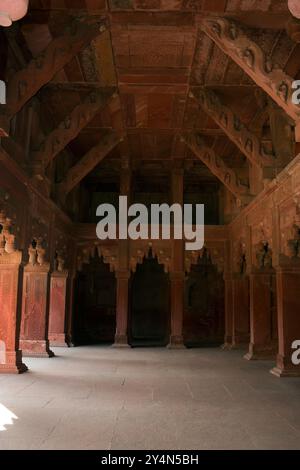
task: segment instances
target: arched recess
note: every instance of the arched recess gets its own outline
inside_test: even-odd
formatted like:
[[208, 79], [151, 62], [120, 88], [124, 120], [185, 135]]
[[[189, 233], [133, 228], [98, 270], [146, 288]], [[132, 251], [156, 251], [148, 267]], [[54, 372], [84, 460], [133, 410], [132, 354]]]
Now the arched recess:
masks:
[[74, 296], [73, 329], [73, 340], [75, 345], [113, 343], [116, 329], [116, 279], [114, 271], [117, 269], [117, 247], [108, 247], [94, 244], [79, 247], [77, 257], [77, 274], [75, 282]]
[[170, 332], [170, 299], [169, 266], [170, 258], [165, 251], [154, 246], [150, 243], [143, 247], [136, 247], [136, 256], [131, 256], [131, 265], [132, 273], [130, 281], [129, 314], [129, 341], [132, 346], [165, 346], [168, 344]]
[[205, 247], [200, 251], [186, 254], [186, 271], [183, 333], [185, 344], [190, 347], [217, 345], [222, 344], [224, 333], [225, 314], [224, 309], [224, 283], [223, 276], [224, 260], [222, 247], [209, 249]]

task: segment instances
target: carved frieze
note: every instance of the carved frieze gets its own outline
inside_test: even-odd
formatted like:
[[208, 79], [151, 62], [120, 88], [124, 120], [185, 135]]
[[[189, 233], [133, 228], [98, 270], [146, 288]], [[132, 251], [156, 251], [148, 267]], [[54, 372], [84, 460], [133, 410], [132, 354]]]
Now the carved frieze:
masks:
[[251, 163], [259, 167], [264, 166], [273, 166], [275, 163], [275, 156], [267, 151], [258, 137], [252, 133], [234, 112], [226, 106], [222, 104], [220, 99], [217, 94], [210, 90], [202, 88], [194, 91], [193, 95], [197, 100], [202, 108], [224, 131], [229, 138], [231, 140], [238, 146], [241, 151], [248, 159]]
[[300, 115], [300, 106], [293, 103], [292, 98], [293, 89], [292, 86], [293, 79], [271, 61], [271, 60], [256, 43], [246, 36], [242, 29], [234, 22], [225, 18], [217, 18], [205, 19], [202, 23], [202, 30], [228, 55], [247, 73], [250, 78], [270, 96], [279, 106], [283, 108], [290, 117], [296, 121], [299, 121]]
[[200, 134], [190, 133], [183, 136], [183, 138], [187, 145], [194, 153], [228, 189], [237, 199], [241, 199], [250, 197], [249, 188], [241, 184], [235, 172], [225, 164], [223, 160], [214, 152], [214, 150], [207, 145]]

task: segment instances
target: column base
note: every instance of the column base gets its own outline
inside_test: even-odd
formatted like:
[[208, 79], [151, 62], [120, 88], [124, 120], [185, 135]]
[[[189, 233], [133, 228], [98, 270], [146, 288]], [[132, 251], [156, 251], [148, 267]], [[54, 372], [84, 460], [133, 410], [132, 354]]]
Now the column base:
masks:
[[182, 336], [172, 336], [171, 335], [169, 344], [167, 346], [168, 349], [186, 349], [186, 346], [184, 345], [183, 338]]
[[247, 350], [248, 344], [249, 343], [232, 343], [231, 348], [230, 346], [230, 350]]
[[8, 352], [6, 353], [6, 357], [7, 363], [5, 364], [0, 364], [0, 374], [21, 374], [27, 372], [28, 370], [27, 366], [22, 362], [22, 353], [20, 350], [16, 352]]
[[55, 356], [53, 352], [52, 350], [51, 352], [49, 345], [49, 341], [43, 341], [35, 340], [37, 341], [29, 340], [21, 340], [20, 343], [20, 347], [24, 356], [26, 357], [47, 358], [51, 358]]
[[128, 344], [128, 339], [127, 335], [116, 335], [115, 337], [115, 341], [113, 345], [111, 346], [114, 348], [126, 348], [128, 349], [132, 347]]
[[251, 343], [250, 343], [248, 352], [244, 357], [245, 359], [249, 361], [254, 360], [271, 360], [276, 358], [277, 351], [272, 346], [266, 347], [261, 346], [257, 346]]
[[221, 349], [225, 351], [230, 351], [232, 348], [232, 343], [230, 342], [225, 342], [225, 343], [221, 345]]
[[289, 378], [287, 377], [293, 378], [300, 377], [300, 365], [295, 365], [293, 364], [288, 360], [279, 354], [277, 356], [277, 363], [275, 367], [270, 371], [272, 375], [275, 375], [276, 377], [283, 378]]
[[66, 335], [64, 334], [55, 334], [57, 335], [52, 334], [54, 335], [49, 335], [49, 340], [50, 346], [55, 347], [61, 347], [68, 348], [69, 346], [69, 345], [66, 339]]
[[300, 376], [300, 366], [295, 366], [295, 369], [282, 369], [279, 367], [275, 367], [272, 369], [270, 371], [271, 374], [279, 378], [299, 378]]
[[238, 335], [240, 336], [235, 336], [232, 341], [231, 348], [231, 349], [235, 350], [242, 349], [248, 349], [249, 345], [250, 339], [249, 335]]

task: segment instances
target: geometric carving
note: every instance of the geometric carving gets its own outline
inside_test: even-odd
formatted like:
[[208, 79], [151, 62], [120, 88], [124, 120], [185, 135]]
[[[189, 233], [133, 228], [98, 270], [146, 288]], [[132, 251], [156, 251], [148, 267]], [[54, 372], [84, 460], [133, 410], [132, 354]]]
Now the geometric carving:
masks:
[[195, 97], [203, 109], [219, 126], [226, 134], [238, 147], [251, 163], [259, 167], [264, 166], [274, 166], [274, 155], [268, 154], [264, 148], [263, 143], [251, 132], [247, 128], [243, 123], [242, 125], [240, 118], [227, 107], [222, 104], [218, 96], [211, 90], [202, 89], [195, 91]]
[[65, 34], [60, 37], [53, 39], [46, 49], [35, 58], [23, 69], [14, 74], [7, 86], [7, 104], [0, 106], [0, 111], [4, 120], [4, 124], [0, 126], [1, 128], [5, 127], [8, 135], [8, 122], [25, 104], [28, 100], [38, 92], [42, 86], [49, 82], [55, 75], [60, 70], [81, 50], [87, 46], [97, 36], [106, 29], [104, 20], [91, 24], [75, 19], [74, 19]]
[[292, 98], [293, 90], [292, 85], [293, 79], [271, 61], [257, 44], [247, 37], [239, 26], [235, 23], [227, 19], [219, 18], [204, 19], [202, 23], [202, 29], [218, 46], [226, 55], [230, 56], [235, 63], [239, 65], [254, 82], [261, 88], [296, 122], [300, 120], [300, 106], [293, 103]]
[[236, 198], [245, 202], [249, 202], [251, 198], [248, 187], [241, 184], [236, 174], [231, 168], [227, 167], [223, 160], [215, 154], [214, 150], [205, 143], [200, 134], [192, 133], [181, 137], [187, 145], [194, 153], [209, 169], [227, 188]]

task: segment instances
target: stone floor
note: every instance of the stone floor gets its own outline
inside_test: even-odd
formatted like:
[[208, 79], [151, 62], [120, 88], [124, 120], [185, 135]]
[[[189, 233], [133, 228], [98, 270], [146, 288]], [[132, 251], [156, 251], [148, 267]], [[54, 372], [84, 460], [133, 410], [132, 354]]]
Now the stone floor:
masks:
[[264, 362], [252, 363], [243, 360], [241, 351], [224, 352], [218, 349], [201, 349], [178, 351], [163, 349], [138, 349], [122, 350], [105, 347], [86, 347], [66, 350], [55, 350], [57, 357], [53, 359], [25, 359], [31, 371], [21, 376], [0, 376], [0, 449], [226, 449], [300, 449], [300, 379], [278, 379], [268, 373], [273, 363]]

